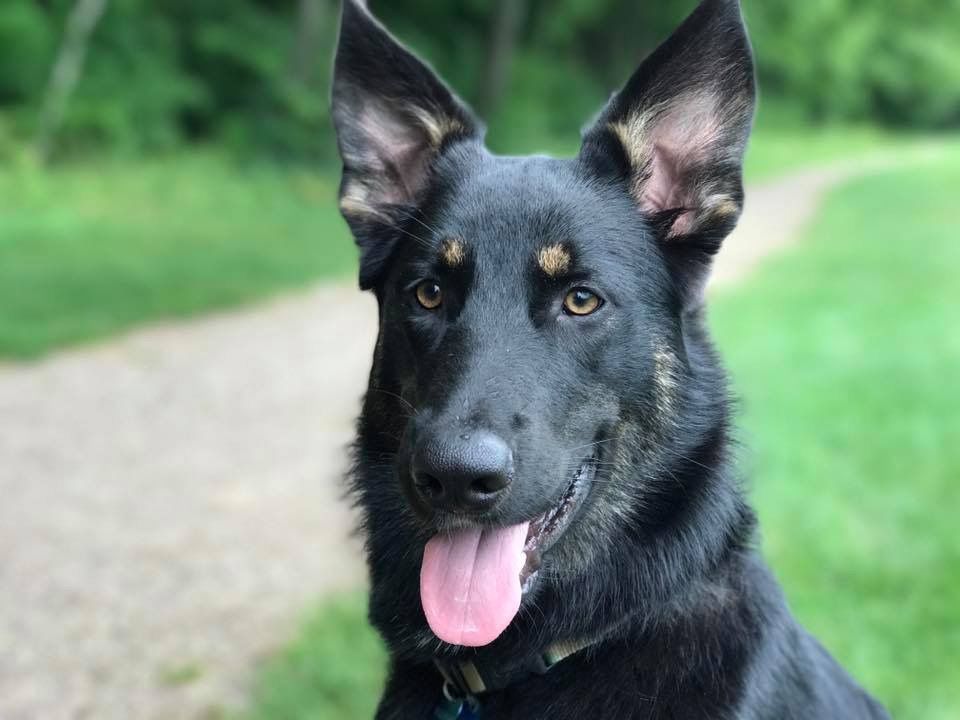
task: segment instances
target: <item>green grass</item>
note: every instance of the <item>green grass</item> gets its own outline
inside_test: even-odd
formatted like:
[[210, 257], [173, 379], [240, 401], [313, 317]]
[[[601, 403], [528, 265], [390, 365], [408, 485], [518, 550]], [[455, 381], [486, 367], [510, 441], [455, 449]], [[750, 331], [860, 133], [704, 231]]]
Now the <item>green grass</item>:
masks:
[[762, 116], [751, 139], [746, 155], [744, 171], [747, 182], [760, 182], [795, 169], [846, 158], [865, 156], [887, 149], [896, 149], [910, 144], [913, 139], [896, 136], [868, 126], [861, 127], [792, 125], [781, 126], [762, 123]]
[[68, 344], [99, 338], [147, 321], [184, 316], [252, 301], [282, 289], [299, 287], [325, 275], [345, 275], [355, 264], [355, 251], [333, 202], [337, 186], [329, 177], [260, 167], [240, 167], [211, 154], [194, 154], [153, 161], [100, 163], [41, 170], [24, 163], [0, 169], [0, 357], [29, 358]]
[[743, 395], [748, 463], [764, 532], [764, 549], [783, 581], [796, 612], [857, 677], [881, 696], [900, 720], [960, 718], [960, 541], [956, 513], [960, 505], [960, 325], [959, 321], [960, 213], [955, 192], [960, 185], [960, 151], [953, 149], [948, 160], [857, 182], [831, 196], [807, 243], [767, 263], [757, 277], [717, 302], [712, 321]]
[[[764, 265], [754, 277], [715, 301], [712, 322], [743, 398], [744, 464], [754, 482], [753, 493], [761, 518], [764, 550], [782, 581], [796, 614], [859, 679], [886, 702], [898, 720], [945, 720], [960, 717], [960, 540], [956, 517], [960, 502], [960, 324], [956, 321], [960, 300], [960, 244], [955, 237], [960, 218], [954, 190], [960, 186], [960, 149], [939, 163], [865, 179], [833, 194], [806, 241]], [[320, 608], [294, 646], [272, 661], [261, 676], [247, 720], [335, 720], [371, 717], [382, 681], [383, 654], [365, 623], [362, 600], [354, 597], [329, 609]], [[346, 707], [345, 692], [355, 705]]]
[[299, 637], [289, 646], [264, 666], [257, 679], [252, 707], [245, 715], [246, 720], [359, 720], [373, 717], [383, 679], [386, 657], [382, 645], [366, 624], [364, 597], [357, 595], [345, 597], [322, 607], [307, 620]]

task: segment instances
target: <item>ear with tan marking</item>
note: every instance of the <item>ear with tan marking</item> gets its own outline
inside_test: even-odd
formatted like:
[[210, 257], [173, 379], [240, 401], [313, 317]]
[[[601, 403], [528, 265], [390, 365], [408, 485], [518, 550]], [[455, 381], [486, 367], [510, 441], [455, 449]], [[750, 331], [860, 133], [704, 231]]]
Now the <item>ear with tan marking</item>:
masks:
[[343, 165], [339, 205], [361, 248], [361, 285], [372, 282], [366, 256], [384, 257], [384, 247], [371, 247], [385, 241], [384, 227], [395, 225], [422, 197], [428, 185], [433, 165], [440, 154], [454, 142], [482, 137], [481, 127], [464, 104], [447, 88], [434, 72], [390, 35], [358, 0], [344, 0], [332, 87], [332, 115]]
[[675, 245], [687, 240], [712, 255], [735, 224], [743, 204], [742, 160], [752, 122], [755, 103], [754, 69], [751, 50], [737, 0], [704, 0], [679, 28], [641, 66], [622, 89], [611, 100], [585, 135], [580, 157], [594, 172], [622, 177], [641, 210], [651, 219], [653, 227], [668, 244]]

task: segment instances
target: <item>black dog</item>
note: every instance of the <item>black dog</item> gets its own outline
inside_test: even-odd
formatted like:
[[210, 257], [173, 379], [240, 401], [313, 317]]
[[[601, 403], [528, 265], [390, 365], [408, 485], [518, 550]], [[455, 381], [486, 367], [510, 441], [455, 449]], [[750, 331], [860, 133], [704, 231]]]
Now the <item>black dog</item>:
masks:
[[753, 59], [736, 0], [704, 0], [677, 32], [649, 57], [588, 130], [576, 159], [495, 157], [484, 149], [482, 128], [468, 110], [425, 65], [402, 47], [355, 0], [345, 0], [333, 88], [333, 115], [344, 165], [340, 204], [360, 248], [360, 284], [379, 298], [380, 330], [355, 448], [353, 487], [363, 513], [372, 588], [369, 615], [390, 649], [390, 676], [377, 718], [625, 718], [882, 718], [888, 716], [792, 618], [775, 581], [752, 545], [754, 521], [732, 467], [730, 410], [725, 376], [703, 325], [703, 294], [711, 259], [736, 223], [743, 201], [741, 166], [755, 102]]

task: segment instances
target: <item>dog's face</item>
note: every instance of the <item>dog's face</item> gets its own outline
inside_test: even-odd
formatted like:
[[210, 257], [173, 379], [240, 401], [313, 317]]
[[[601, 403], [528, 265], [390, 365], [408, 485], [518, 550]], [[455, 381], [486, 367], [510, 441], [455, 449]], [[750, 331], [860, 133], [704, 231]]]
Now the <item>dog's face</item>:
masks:
[[486, 645], [498, 637], [514, 618], [524, 597], [558, 577], [576, 577], [604, 559], [604, 545], [663, 502], [662, 477], [697, 426], [691, 364], [701, 361], [686, 324], [697, 315], [710, 258], [735, 222], [742, 204], [741, 159], [752, 116], [754, 92], [750, 52], [736, 2], [707, 0], [646, 63], [602, 112], [575, 159], [495, 157], [484, 149], [479, 124], [430, 70], [393, 40], [362, 7], [346, 0], [336, 65], [333, 112], [344, 163], [341, 206], [361, 249], [361, 286], [375, 290], [380, 304], [380, 333], [361, 428], [360, 462], [387, 470], [358, 477], [371, 528], [401, 516], [409, 544], [424, 548], [419, 580], [422, 607], [434, 635], [453, 645]]

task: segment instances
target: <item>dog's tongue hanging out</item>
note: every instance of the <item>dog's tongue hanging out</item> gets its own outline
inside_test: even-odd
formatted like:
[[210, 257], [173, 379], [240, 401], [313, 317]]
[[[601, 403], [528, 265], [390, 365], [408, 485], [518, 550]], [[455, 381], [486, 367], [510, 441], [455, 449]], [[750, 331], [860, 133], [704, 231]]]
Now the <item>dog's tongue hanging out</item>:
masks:
[[436, 636], [447, 643], [474, 647], [489, 644], [504, 631], [518, 611], [521, 599], [520, 573], [525, 561], [523, 553], [529, 522], [510, 527], [461, 530], [450, 534], [438, 534], [427, 543], [423, 558], [420, 587], [422, 604], [428, 623]]

